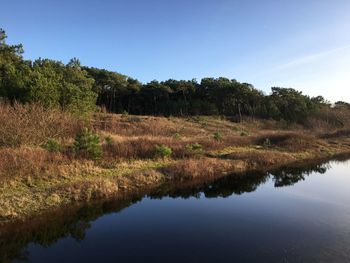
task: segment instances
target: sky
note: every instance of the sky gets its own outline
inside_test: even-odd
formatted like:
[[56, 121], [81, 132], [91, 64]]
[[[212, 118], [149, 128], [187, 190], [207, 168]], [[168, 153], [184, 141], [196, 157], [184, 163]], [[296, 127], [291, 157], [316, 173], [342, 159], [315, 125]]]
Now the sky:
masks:
[[21, 43], [25, 46], [25, 59], [49, 58], [66, 62], [73, 57], [79, 58], [83, 65], [98, 67], [118, 72], [138, 79], [144, 83], [153, 80], [180, 79], [200, 79], [204, 77], [226, 77], [251, 84], [268, 94], [273, 86], [296, 88], [311, 96], [321, 95], [333, 102], [339, 100], [350, 101], [350, 0], [172, 0], [26, 0], [0, 0], [0, 26], [6, 30], [9, 44]]

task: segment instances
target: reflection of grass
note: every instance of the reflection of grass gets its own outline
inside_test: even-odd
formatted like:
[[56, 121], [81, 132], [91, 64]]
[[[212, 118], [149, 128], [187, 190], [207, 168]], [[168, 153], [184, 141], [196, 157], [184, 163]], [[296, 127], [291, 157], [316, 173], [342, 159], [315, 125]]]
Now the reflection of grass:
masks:
[[[22, 123], [18, 135], [16, 127], [19, 116], [13, 113], [9, 114], [4, 110], [1, 118], [8, 121], [6, 128], [0, 125], [0, 134], [6, 135], [6, 140], [0, 140], [0, 203], [0, 219], [8, 219], [24, 217], [55, 207], [78, 202], [106, 198], [119, 194], [128, 194], [146, 188], [151, 188], [171, 180], [178, 181], [204, 177], [219, 177], [229, 172], [239, 172], [251, 170], [261, 170], [297, 161], [331, 156], [338, 153], [350, 151], [350, 140], [345, 137], [336, 138], [332, 135], [320, 136], [299, 128], [289, 131], [280, 129], [278, 123], [256, 122], [234, 123], [214, 117], [194, 117], [189, 119], [142, 116], [130, 116], [111, 114], [95, 114], [90, 121], [83, 123], [61, 113], [59, 120], [49, 112], [40, 111], [40, 126], [35, 133], [36, 126]], [[75, 135], [82, 130], [82, 126], [87, 126], [102, 139], [94, 144], [103, 152], [94, 160], [89, 160], [82, 154], [77, 154], [73, 147]], [[28, 119], [35, 121], [37, 108], [32, 110], [22, 109], [22, 114], [28, 115]], [[53, 138], [61, 143], [58, 148], [52, 140], [48, 149], [42, 146]], [[49, 117], [53, 120], [51, 124], [41, 124]], [[69, 123], [73, 124], [72, 129], [68, 129]], [[167, 149], [171, 149], [171, 156], [167, 153]], [[243, 130], [248, 136], [241, 136]], [[162, 146], [157, 153], [156, 146]], [[56, 139], [56, 130], [60, 132]], [[161, 156], [169, 158], [156, 158]]]
[[[126, 207], [131, 205], [140, 200], [144, 194], [148, 194], [153, 198], [161, 198], [165, 196], [180, 197], [186, 198], [193, 197], [199, 197], [202, 192], [207, 198], [220, 197], [227, 197], [235, 194], [239, 195], [246, 192], [252, 192], [272, 177], [276, 187], [281, 187], [294, 184], [305, 178], [310, 174], [314, 172], [321, 173], [325, 173], [329, 167], [318, 163], [318, 162], [305, 163], [301, 165], [296, 165], [291, 168], [286, 168], [264, 172], [253, 172], [245, 174], [235, 174], [215, 179], [215, 172], [219, 172], [226, 165], [231, 165], [232, 169], [232, 163], [220, 160], [206, 158], [202, 160], [194, 159], [190, 159], [186, 162], [184, 161], [176, 162], [175, 168], [171, 162], [167, 168], [172, 174], [179, 173], [178, 180], [163, 184], [154, 191], [138, 192], [128, 198], [115, 199], [104, 202], [94, 202], [82, 207], [71, 207], [67, 209], [55, 210], [33, 220], [27, 221], [26, 224], [21, 223], [2, 228], [0, 235], [0, 240], [6, 240], [6, 242], [0, 242], [0, 262], [9, 262], [14, 258], [18, 256], [30, 242], [34, 242], [43, 246], [48, 246], [57, 242], [60, 238], [68, 236], [77, 240], [83, 240], [91, 224], [89, 223], [103, 215], [111, 212], [115, 213]], [[44, 204], [48, 206], [55, 206], [63, 197], [53, 193]], [[134, 166], [139, 168], [152, 167], [159, 167], [160, 163], [152, 162], [147, 163], [139, 162]], [[202, 165], [208, 168], [210, 173], [203, 173]], [[92, 191], [87, 191], [86, 195], [91, 197]], [[126, 168], [131, 164], [125, 163]], [[200, 176], [197, 181], [195, 175]]]
[[[129, 184], [134, 187], [133, 182], [140, 184], [145, 183], [146, 177], [134, 178], [131, 175], [138, 172], [141, 176], [143, 172], [160, 168], [169, 163], [171, 161], [163, 160], [156, 161], [150, 160], [148, 161], [122, 162], [117, 166], [111, 169], [103, 169], [95, 165], [91, 162], [82, 163], [76, 162], [59, 168], [61, 176], [56, 178], [38, 178], [34, 177], [20, 178], [6, 182], [1, 185], [0, 198], [0, 219], [19, 217], [28, 215], [44, 209], [70, 203], [73, 201], [85, 201], [98, 198], [106, 198], [116, 193], [119, 185], [123, 187]], [[149, 181], [152, 182], [151, 176]]]

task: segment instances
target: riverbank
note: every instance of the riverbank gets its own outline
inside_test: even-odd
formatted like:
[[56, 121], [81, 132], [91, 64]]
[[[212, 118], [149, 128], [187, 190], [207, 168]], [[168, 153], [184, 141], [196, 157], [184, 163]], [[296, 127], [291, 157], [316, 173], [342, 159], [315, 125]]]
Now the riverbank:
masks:
[[[325, 179], [327, 173], [348, 160], [349, 154], [329, 160], [320, 160], [300, 163], [278, 169], [273, 169], [266, 172], [254, 172], [228, 175], [220, 178], [198, 178], [181, 182], [170, 182], [144, 192], [140, 191], [126, 196], [120, 196], [111, 199], [91, 201], [84, 204], [77, 204], [51, 210], [34, 217], [24, 222], [12, 221], [0, 227], [0, 262], [10, 262], [14, 259], [23, 259], [29, 256], [26, 248], [34, 246], [51, 247], [67, 238], [79, 242], [79, 248], [87, 239], [91, 238], [91, 232], [97, 222], [105, 217], [113, 217], [113, 220], [104, 221], [103, 228], [110, 222], [115, 222], [123, 218], [128, 211], [141, 208], [144, 203], [154, 202], [158, 203], [154, 208], [147, 207], [144, 211], [147, 215], [154, 215], [155, 224], [158, 225], [157, 220], [162, 216], [169, 218], [167, 213], [154, 213], [153, 209], [170, 209], [172, 202], [183, 202], [187, 203], [213, 201], [233, 203], [227, 200], [238, 202], [245, 199], [238, 196], [251, 195], [266, 184], [271, 185], [269, 191], [273, 192], [275, 187], [280, 189], [276, 192], [287, 192], [301, 181], [309, 181], [308, 176], [312, 177], [312, 181]], [[134, 221], [134, 227], [126, 231], [132, 231], [144, 223], [145, 218], [137, 216], [133, 220], [141, 220], [137, 223]], [[119, 228], [108, 226], [109, 231], [117, 231], [119, 238], [123, 231]], [[247, 203], [242, 208], [246, 211], [256, 212], [256, 209], [247, 209]], [[329, 181], [337, 180], [337, 176], [333, 174]], [[160, 206], [158, 202], [168, 202], [166, 206]], [[262, 202], [257, 198], [250, 198], [254, 202]], [[266, 207], [261, 213], [268, 216]], [[338, 189], [331, 188], [326, 190], [338, 192]], [[239, 207], [235, 205], [230, 207], [230, 211]], [[215, 214], [215, 209], [209, 211], [210, 215]], [[276, 200], [274, 194], [270, 197], [275, 201], [280, 202]], [[191, 212], [186, 211], [186, 215], [190, 217]], [[282, 190], [285, 185], [289, 189]], [[181, 221], [186, 224], [191, 221]], [[270, 202], [264, 205], [271, 206]], [[273, 206], [277, 209], [280, 217], [280, 210]], [[148, 213], [151, 208], [153, 213]], [[313, 185], [309, 188], [314, 190]]]
[[[99, 200], [131, 196], [157, 188], [162, 185], [190, 182], [202, 179], [218, 178], [228, 174], [252, 171], [263, 171], [310, 160], [331, 158], [340, 154], [350, 153], [350, 140], [348, 130], [326, 129], [315, 132], [296, 125], [285, 126], [280, 123], [264, 121], [248, 121], [241, 123], [234, 123], [228, 120], [213, 117], [175, 118], [140, 116], [128, 116], [108, 114], [97, 114], [91, 119], [83, 124], [64, 118], [65, 125], [70, 124], [69, 129], [56, 123], [56, 129], [49, 129], [51, 124], [43, 121], [46, 131], [60, 132], [60, 151], [51, 151], [42, 145], [38, 135], [29, 140], [28, 135], [32, 129], [29, 124], [20, 131], [26, 135], [26, 143], [14, 146], [4, 146], [0, 148], [1, 165], [0, 170], [1, 179], [0, 190], [0, 220], [2, 224], [16, 220], [25, 220], [41, 213], [62, 207]], [[87, 126], [98, 134], [102, 155], [100, 159], [92, 160], [72, 153], [71, 146], [74, 142], [73, 121], [78, 129], [82, 126]], [[168, 156], [160, 156], [156, 149], [157, 144], [172, 150]], [[41, 136], [44, 141], [53, 136], [45, 134]], [[42, 119], [47, 120], [44, 112]]]

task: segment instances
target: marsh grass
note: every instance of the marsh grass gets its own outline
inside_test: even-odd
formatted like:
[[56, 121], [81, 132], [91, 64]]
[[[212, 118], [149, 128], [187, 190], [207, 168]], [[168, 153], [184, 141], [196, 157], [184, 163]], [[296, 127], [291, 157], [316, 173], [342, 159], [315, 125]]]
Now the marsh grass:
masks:
[[301, 160], [350, 151], [349, 128], [345, 126], [340, 129], [324, 129], [323, 133], [306, 129], [305, 127], [265, 120], [245, 120], [239, 124], [226, 119], [212, 117], [174, 118], [109, 114], [105, 112], [95, 113], [91, 119], [82, 120], [58, 109], [48, 110], [37, 104], [20, 105], [15, 103], [13, 106], [0, 103], [0, 218], [17, 217], [72, 202], [106, 198], [120, 192], [132, 192], [144, 187], [151, 187], [169, 180], [192, 180], [196, 178], [217, 177], [229, 172], [238, 172], [254, 169], [262, 169]]

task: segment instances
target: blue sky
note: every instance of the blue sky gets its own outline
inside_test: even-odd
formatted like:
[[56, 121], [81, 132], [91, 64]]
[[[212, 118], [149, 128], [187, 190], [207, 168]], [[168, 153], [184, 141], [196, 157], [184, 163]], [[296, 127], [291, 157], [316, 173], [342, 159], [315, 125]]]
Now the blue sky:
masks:
[[350, 100], [350, 0], [240, 0], [126, 0], [122, 1], [102, 0], [16, 0], [1, 0], [0, 27], [4, 28], [9, 36], [8, 43], [24, 43], [26, 58], [33, 59], [40, 57], [56, 59], [66, 62], [73, 57], [78, 57], [84, 65], [99, 67], [119, 72], [137, 78], [144, 83], [153, 79], [164, 80], [169, 78], [184, 79], [224, 76], [251, 83], [257, 88], [269, 93], [271, 86], [294, 87], [309, 95], [322, 95], [331, 100]]

